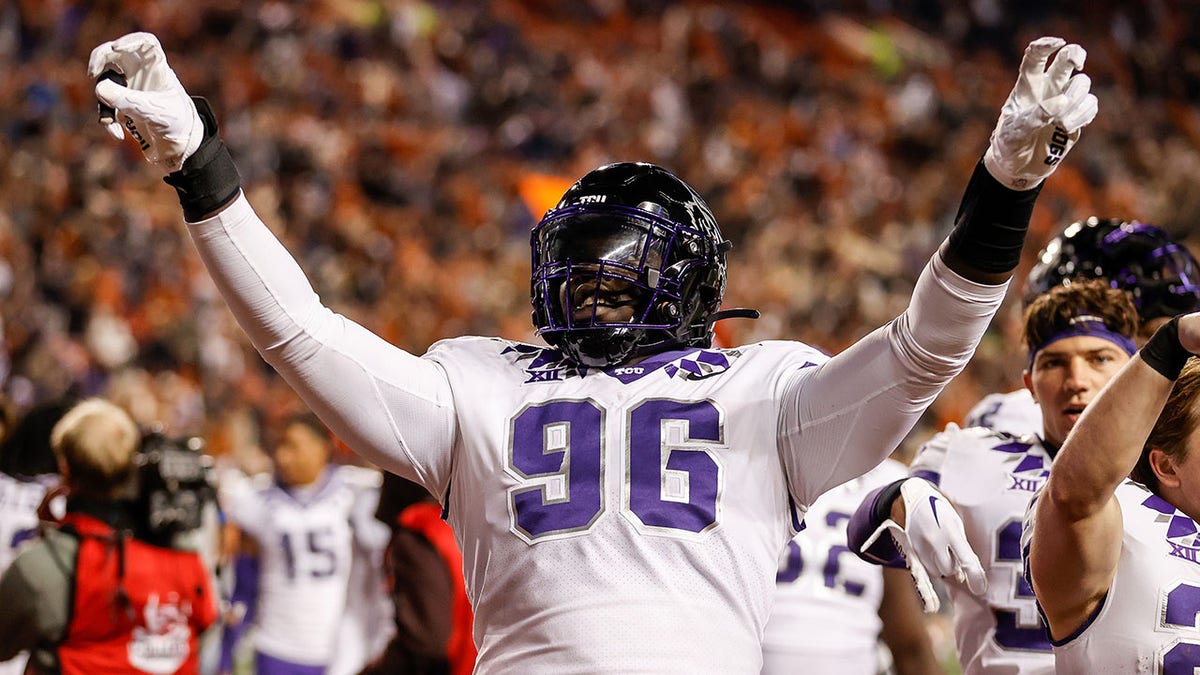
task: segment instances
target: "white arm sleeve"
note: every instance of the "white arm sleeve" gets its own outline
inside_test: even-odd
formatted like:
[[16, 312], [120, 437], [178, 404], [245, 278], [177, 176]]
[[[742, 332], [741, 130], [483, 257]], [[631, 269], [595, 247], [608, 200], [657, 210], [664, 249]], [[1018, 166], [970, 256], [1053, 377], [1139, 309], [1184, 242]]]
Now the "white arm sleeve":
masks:
[[409, 354], [323, 306], [300, 267], [253, 210], [242, 194], [227, 208], [212, 218], [187, 225], [201, 258], [237, 320], [264, 359], [274, 367], [330, 429], [358, 453], [375, 464], [421, 484], [434, 495], [444, 494], [455, 436], [454, 414], [450, 386], [438, 364]]
[[974, 283], [957, 275], [935, 254], [918, 279], [909, 307], [895, 320], [876, 330], [818, 367], [797, 370], [784, 385], [781, 414], [780, 445], [794, 498], [809, 505], [819, 494], [876, 466], [894, 450], [949, 380], [964, 368], [1005, 295], [1008, 283], [996, 286]]

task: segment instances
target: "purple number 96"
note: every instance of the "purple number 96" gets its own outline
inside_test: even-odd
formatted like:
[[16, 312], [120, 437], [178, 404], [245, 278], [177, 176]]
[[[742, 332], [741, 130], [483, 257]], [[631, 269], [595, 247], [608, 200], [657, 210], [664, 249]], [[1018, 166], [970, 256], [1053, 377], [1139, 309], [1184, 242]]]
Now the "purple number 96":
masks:
[[[710, 451], [724, 444], [721, 412], [709, 401], [692, 402], [658, 399], [643, 402], [629, 412], [620, 445], [626, 449], [623, 494], [625, 511], [643, 531], [662, 534], [707, 532], [719, 522], [720, 466]], [[510, 490], [509, 505], [513, 531], [529, 542], [587, 532], [605, 509], [604, 435], [606, 411], [592, 401], [550, 401], [523, 409], [511, 420], [509, 470], [524, 483]]]

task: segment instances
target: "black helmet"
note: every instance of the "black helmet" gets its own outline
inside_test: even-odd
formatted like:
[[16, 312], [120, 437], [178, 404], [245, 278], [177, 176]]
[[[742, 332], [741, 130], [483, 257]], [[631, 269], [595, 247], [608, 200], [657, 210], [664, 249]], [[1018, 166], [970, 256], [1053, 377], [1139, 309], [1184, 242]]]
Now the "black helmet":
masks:
[[[710, 347], [714, 315], [720, 306], [726, 282], [725, 252], [730, 246], [720, 233], [713, 213], [694, 189], [666, 170], [648, 163], [615, 163], [595, 169], [573, 184], [531, 232], [532, 262], [531, 297], [536, 333], [574, 362], [589, 367], [605, 367], [625, 362], [628, 358], [684, 346]], [[596, 315], [602, 284], [620, 282], [633, 308], [633, 316], [625, 323], [603, 322]], [[571, 311], [566, 298], [581, 291], [590, 303], [590, 316], [583, 318]]]
[[1106, 278], [1112, 287], [1129, 291], [1143, 321], [1194, 311], [1200, 307], [1200, 265], [1189, 251], [1158, 227], [1139, 222], [1093, 217], [1071, 224], [1040, 253], [1025, 285], [1025, 302], [1055, 286], [1066, 285], [1076, 278]]

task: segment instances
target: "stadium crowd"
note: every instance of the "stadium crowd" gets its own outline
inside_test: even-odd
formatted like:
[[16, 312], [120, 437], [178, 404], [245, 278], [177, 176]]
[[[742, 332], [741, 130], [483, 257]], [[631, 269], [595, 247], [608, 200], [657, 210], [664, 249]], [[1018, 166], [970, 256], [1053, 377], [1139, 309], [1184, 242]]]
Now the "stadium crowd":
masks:
[[[731, 343], [791, 335], [835, 352], [900, 310], [919, 266], [950, 226], [960, 190], [1009, 84], [1008, 61], [1033, 34], [1064, 34], [1089, 48], [1088, 71], [1105, 106], [1081, 152], [1048, 187], [1035, 212], [1029, 257], [1063, 223], [1094, 213], [1132, 214], [1184, 235], [1200, 213], [1196, 193], [1185, 188], [1200, 167], [1200, 118], [1189, 104], [1200, 84], [1199, 20], [1172, 2], [1122, 9], [1120, 3], [1065, 3], [1053, 10], [1036, 3], [976, 3], [973, 13], [939, 2], [851, 3], [832, 3], [548, 2], [68, 2], [9, 3], [0, 14], [0, 54], [14, 66], [0, 82], [0, 265], [6, 368], [3, 390], [19, 410], [66, 393], [111, 395], [142, 421], [161, 421], [177, 433], [203, 433], [216, 454], [257, 444], [260, 424], [294, 411], [294, 399], [247, 345], [187, 246], [173, 198], [148, 172], [115, 168], [144, 162], [136, 145], [101, 145], [90, 83], [78, 67], [93, 44], [139, 28], [190, 50], [179, 77], [223, 110], [223, 135], [237, 157], [249, 196], [307, 268], [325, 301], [403, 348], [420, 353], [441, 336], [471, 333], [528, 339], [528, 228], [572, 177], [606, 160], [638, 158], [669, 166], [707, 195], [734, 248], [726, 305], [760, 308], [763, 320], [726, 324]], [[1019, 384], [1005, 357], [1020, 347], [1004, 321], [935, 407], [937, 422], [958, 419], [981, 394]]]
[[[0, 7], [0, 54], [11, 66], [0, 82], [0, 303], [4, 343], [0, 390], [15, 413], [67, 396], [103, 395], [127, 408], [137, 421], [207, 438], [209, 451], [250, 474], [265, 468], [263, 430], [300, 410], [299, 401], [252, 349], [217, 295], [180, 226], [177, 200], [146, 170], [137, 145], [100, 143], [92, 85], [81, 68], [92, 46], [132, 30], [147, 30], [188, 55], [173, 64], [190, 91], [213, 99], [251, 201], [309, 272], [324, 302], [399, 346], [419, 354], [440, 337], [470, 333], [529, 340], [529, 229], [571, 179], [608, 160], [643, 159], [669, 167], [706, 195], [734, 247], [726, 305], [760, 308], [759, 322], [729, 321], [721, 336], [730, 344], [787, 336], [836, 352], [901, 311], [928, 255], [950, 228], [961, 191], [1010, 85], [1013, 56], [1035, 35], [1061, 34], [1089, 49], [1087, 69], [1103, 107], [1081, 148], [1047, 185], [1035, 211], [1026, 264], [1060, 225], [1093, 214], [1135, 214], [1185, 238], [1200, 218], [1200, 196], [1188, 187], [1200, 170], [1200, 116], [1191, 104], [1200, 91], [1200, 14], [1178, 3], [953, 3], [944, 1], [727, 3], [654, 0], [525, 1], [311, 0], [114, 1], [20, 0]], [[959, 419], [984, 393], [1018, 387], [1017, 291], [973, 361], [934, 405], [928, 428]]]

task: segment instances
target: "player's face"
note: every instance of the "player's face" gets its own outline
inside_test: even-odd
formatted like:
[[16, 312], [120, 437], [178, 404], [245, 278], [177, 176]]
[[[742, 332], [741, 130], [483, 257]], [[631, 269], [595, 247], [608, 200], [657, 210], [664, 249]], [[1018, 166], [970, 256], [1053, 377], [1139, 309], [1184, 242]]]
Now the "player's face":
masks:
[[593, 274], [584, 274], [574, 278], [560, 289], [561, 300], [564, 308], [571, 316], [572, 322], [576, 325], [589, 325], [594, 311], [596, 323], [627, 323], [633, 319], [640, 297], [637, 288], [630, 282], [613, 276], [605, 275], [598, 278]]
[[311, 484], [318, 480], [328, 464], [330, 451], [328, 439], [318, 434], [306, 425], [297, 423], [286, 427], [279, 442], [275, 448], [273, 456], [278, 477], [283, 484], [290, 486], [301, 486]]
[[1061, 445], [1085, 408], [1098, 394], [1100, 390], [1131, 357], [1123, 350], [1106, 339], [1090, 336], [1073, 336], [1053, 342], [1038, 352], [1030, 370], [1025, 372], [1025, 382], [1042, 411], [1044, 439], [1055, 445]]

